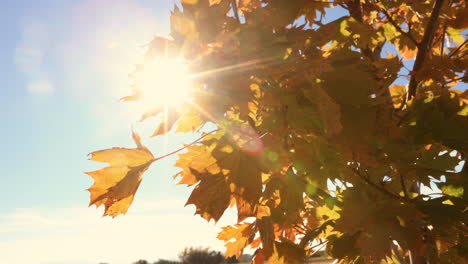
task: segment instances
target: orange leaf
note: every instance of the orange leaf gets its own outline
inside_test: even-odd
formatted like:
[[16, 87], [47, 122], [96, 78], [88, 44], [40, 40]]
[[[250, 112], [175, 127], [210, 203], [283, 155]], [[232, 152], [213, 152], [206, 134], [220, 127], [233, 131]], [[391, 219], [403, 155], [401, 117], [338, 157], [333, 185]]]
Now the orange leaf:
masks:
[[264, 264], [264, 258], [263, 251], [261, 248], [257, 250], [255, 254], [254, 261], [253, 259], [253, 264]]

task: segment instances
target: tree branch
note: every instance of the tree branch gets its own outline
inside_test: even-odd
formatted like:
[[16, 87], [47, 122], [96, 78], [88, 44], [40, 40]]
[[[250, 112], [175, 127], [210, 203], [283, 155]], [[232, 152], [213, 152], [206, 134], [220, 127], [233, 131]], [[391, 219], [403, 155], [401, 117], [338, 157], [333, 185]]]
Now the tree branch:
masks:
[[240, 23], [240, 18], [238, 13], [238, 9], [237, 5], [236, 0], [231, 0], [231, 3], [233, 10], [234, 15], [236, 19], [239, 23], [240, 25], [241, 21]]
[[426, 59], [427, 54], [431, 49], [435, 31], [436, 31], [438, 24], [437, 24], [440, 13], [444, 0], [436, 0], [431, 16], [427, 25], [425, 31], [422, 41], [419, 43], [416, 58], [412, 72], [412, 76], [409, 83], [408, 90], [408, 94], [404, 101], [401, 105], [399, 110], [403, 109], [407, 101], [412, 99], [416, 94], [417, 87], [419, 83], [417, 76], [419, 71], [422, 67]]
[[411, 200], [393, 193], [389, 191], [385, 188], [382, 186], [380, 186], [373, 182], [367, 177], [361, 174], [361, 173], [358, 168], [354, 168], [356, 169], [352, 169], [357, 176], [359, 177], [365, 182], [374, 188], [378, 190], [386, 195], [391, 198], [396, 200], [408, 202], [411, 201]]
[[403, 35], [407, 37], [417, 46], [419, 45], [419, 44], [413, 36], [413, 35], [410, 34], [410, 32], [405, 31], [395, 22], [391, 16], [385, 9], [381, 9], [382, 12], [386, 17], [392, 26], [393, 26]]

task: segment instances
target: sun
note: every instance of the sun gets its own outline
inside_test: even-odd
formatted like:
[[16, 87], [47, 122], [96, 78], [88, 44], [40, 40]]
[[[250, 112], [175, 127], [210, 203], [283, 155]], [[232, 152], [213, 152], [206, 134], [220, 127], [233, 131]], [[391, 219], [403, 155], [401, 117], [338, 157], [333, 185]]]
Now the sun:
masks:
[[177, 58], [156, 57], [145, 63], [138, 77], [138, 87], [142, 93], [142, 98], [141, 102], [148, 107], [159, 107], [172, 108], [177, 107], [189, 101], [190, 101], [190, 88], [191, 79], [188, 65], [184, 60]]

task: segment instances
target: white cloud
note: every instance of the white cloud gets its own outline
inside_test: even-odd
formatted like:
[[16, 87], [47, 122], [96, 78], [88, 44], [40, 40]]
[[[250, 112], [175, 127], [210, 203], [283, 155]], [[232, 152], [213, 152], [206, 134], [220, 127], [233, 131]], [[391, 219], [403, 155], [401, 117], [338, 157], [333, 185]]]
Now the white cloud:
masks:
[[54, 89], [52, 84], [48, 77], [47, 73], [44, 66], [44, 57], [50, 45], [50, 41], [49, 30], [45, 23], [39, 20], [29, 20], [23, 23], [22, 27], [21, 38], [15, 51], [14, 58], [15, 63], [18, 70], [19, 71], [24, 74], [24, 78], [26, 81], [26, 87], [28, 92], [32, 94], [52, 95]]
[[46, 80], [37, 80], [33, 81], [30, 81], [27, 87], [28, 92], [32, 93], [33, 94], [38, 94], [51, 95], [54, 91], [54, 89], [50, 81]]
[[[193, 246], [206, 246], [223, 251], [223, 243], [215, 238], [220, 227], [234, 223], [236, 217], [231, 213], [226, 214], [218, 224], [208, 223], [199, 216], [193, 216], [193, 208], [181, 209], [184, 204], [183, 200], [145, 201], [130, 211], [127, 215], [118, 217], [114, 219], [100, 216], [100, 211], [93, 208], [29, 208], [19, 209], [9, 214], [0, 216], [0, 259], [5, 263], [19, 264], [56, 263], [94, 263], [105, 262], [115, 264], [128, 264], [139, 259], [154, 261], [160, 258], [175, 259], [178, 253], [186, 247]], [[163, 213], [170, 209], [170, 213]]]

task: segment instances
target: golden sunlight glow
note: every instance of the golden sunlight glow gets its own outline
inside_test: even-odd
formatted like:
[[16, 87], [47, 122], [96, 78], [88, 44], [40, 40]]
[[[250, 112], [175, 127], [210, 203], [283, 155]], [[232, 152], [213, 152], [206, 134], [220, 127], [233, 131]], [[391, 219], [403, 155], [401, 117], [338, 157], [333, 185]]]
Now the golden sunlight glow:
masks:
[[141, 89], [143, 97], [141, 101], [145, 106], [152, 107], [175, 107], [180, 105], [185, 102], [189, 101], [190, 97], [190, 75], [187, 64], [181, 59], [173, 59], [162, 57], [157, 57], [150, 61], [145, 63], [143, 70], [139, 74], [138, 83], [139, 81], [138, 88]]

